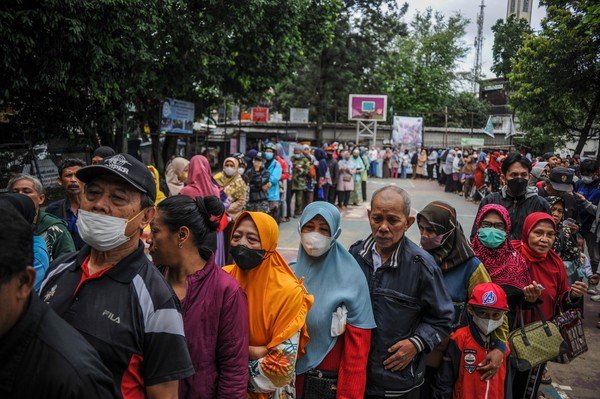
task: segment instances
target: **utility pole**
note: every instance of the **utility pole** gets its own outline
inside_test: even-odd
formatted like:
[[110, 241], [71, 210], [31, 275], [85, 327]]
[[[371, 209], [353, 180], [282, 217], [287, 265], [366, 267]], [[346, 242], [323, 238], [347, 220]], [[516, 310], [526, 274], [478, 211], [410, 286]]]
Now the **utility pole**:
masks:
[[475, 95], [478, 91], [478, 83], [481, 77], [482, 61], [483, 32], [484, 14], [484, 0], [481, 0], [480, 9], [479, 13], [477, 17], [477, 35], [475, 39], [475, 57], [473, 75], [472, 90]]
[[448, 108], [446, 105], [444, 109], [445, 125], [444, 143], [444, 147], [447, 147], [448, 145]]

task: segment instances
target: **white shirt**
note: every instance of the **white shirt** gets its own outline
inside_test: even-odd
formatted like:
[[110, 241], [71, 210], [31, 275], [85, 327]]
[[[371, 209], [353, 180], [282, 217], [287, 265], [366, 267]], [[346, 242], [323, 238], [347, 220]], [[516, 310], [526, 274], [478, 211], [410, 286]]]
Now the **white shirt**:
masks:
[[374, 270], [375, 271], [382, 266], [382, 261], [381, 256], [377, 251], [375, 247], [375, 245], [373, 245], [372, 252], [372, 258]]

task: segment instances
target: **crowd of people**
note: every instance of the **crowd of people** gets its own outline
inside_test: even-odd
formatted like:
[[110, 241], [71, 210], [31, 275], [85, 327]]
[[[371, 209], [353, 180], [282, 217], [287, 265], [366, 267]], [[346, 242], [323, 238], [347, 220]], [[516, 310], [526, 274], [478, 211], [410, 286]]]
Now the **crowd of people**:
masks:
[[[157, 169], [128, 154], [117, 154], [109, 147], [98, 147], [89, 166], [79, 159], [66, 159], [59, 165], [59, 182], [66, 197], [45, 206], [45, 188], [36, 177], [24, 174], [13, 176], [0, 200], [3, 250], [0, 258], [0, 352], [0, 397], [13, 398], [321, 398], [538, 398], [540, 383], [549, 381], [544, 362], [524, 371], [516, 366], [508, 336], [519, 324], [552, 319], [566, 309], [582, 309], [585, 293], [600, 301], [596, 291], [600, 229], [600, 184], [598, 166], [594, 159], [562, 159], [551, 153], [537, 159], [528, 154], [424, 149], [414, 152], [335, 144], [314, 148], [300, 143], [286, 150], [282, 144], [271, 142], [245, 153], [228, 156], [215, 172], [204, 155], [169, 160], [163, 179]], [[346, 249], [340, 242], [342, 211], [367, 200], [368, 177], [407, 178], [437, 179], [448, 191], [480, 204], [470, 235], [464, 231], [450, 202], [432, 201], [413, 216], [410, 193], [393, 184], [373, 192], [368, 211], [369, 235]], [[279, 225], [298, 217], [299, 244], [297, 259], [289, 263], [278, 253]], [[416, 221], [421, 241], [415, 244], [405, 233]]]

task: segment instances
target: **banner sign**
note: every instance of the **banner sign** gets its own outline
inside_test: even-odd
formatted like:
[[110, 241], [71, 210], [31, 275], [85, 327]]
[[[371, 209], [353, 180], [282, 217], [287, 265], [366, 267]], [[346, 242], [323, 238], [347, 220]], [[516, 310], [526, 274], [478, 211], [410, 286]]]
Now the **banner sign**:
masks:
[[251, 120], [254, 122], [267, 122], [269, 119], [269, 108], [265, 107], [255, 107], [251, 108]]
[[461, 138], [461, 146], [463, 147], [467, 147], [480, 148], [484, 146], [484, 139], [480, 138]]
[[392, 139], [392, 143], [396, 145], [402, 146], [407, 149], [416, 149], [422, 147], [422, 140], [423, 118], [419, 117], [413, 117], [393, 116]]
[[349, 98], [348, 115], [348, 121], [385, 121], [387, 116], [387, 95], [372, 95], [350, 94]]
[[193, 103], [170, 98], [166, 98], [163, 103], [161, 115], [160, 130], [162, 133], [181, 134], [193, 134], [193, 128], [195, 108]]
[[309, 109], [307, 108], [290, 108], [290, 119], [289, 119], [291, 123], [308, 123], [309, 121]]
[[32, 162], [32, 164], [25, 164], [22, 173], [40, 178], [42, 185], [47, 188], [57, 186], [59, 177], [58, 171], [57, 167], [51, 159], [47, 158], [45, 159], [37, 160], [37, 164]]

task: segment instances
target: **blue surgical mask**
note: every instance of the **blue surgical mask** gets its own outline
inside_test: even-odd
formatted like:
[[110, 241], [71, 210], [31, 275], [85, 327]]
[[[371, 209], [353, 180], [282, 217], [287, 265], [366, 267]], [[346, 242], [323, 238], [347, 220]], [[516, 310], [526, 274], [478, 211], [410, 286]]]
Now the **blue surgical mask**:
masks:
[[265, 155], [265, 159], [269, 161], [273, 159], [274, 155], [274, 154], [270, 152], [266, 152]]

